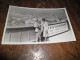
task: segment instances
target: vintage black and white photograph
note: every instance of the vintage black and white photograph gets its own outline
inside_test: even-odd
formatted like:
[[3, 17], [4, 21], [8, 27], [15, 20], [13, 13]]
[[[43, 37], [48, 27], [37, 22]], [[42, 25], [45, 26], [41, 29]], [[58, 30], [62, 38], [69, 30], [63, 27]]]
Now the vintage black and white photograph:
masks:
[[25, 7], [11, 6], [10, 4], [6, 20], [4, 31], [3, 33], [2, 44], [33, 44], [48, 43], [54, 43], [65, 42], [74, 41], [76, 40], [75, 37], [70, 21], [70, 20], [67, 13], [66, 8], [31, 8]]

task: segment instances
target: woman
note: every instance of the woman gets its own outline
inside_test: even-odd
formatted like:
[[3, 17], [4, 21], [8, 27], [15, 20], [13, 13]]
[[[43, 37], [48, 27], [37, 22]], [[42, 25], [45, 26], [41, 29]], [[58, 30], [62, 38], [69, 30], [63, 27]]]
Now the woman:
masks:
[[43, 35], [43, 36], [45, 39], [45, 41], [47, 41], [48, 33], [48, 21], [47, 23], [43, 17], [42, 22], [43, 20], [42, 25], [43, 25], [41, 31], [42, 29]]

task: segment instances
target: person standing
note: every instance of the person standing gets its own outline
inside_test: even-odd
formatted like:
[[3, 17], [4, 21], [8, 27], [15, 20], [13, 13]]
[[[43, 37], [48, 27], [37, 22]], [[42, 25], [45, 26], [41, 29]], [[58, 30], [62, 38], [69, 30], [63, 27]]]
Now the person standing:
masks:
[[41, 32], [42, 36], [46, 39], [44, 40], [47, 41], [48, 33], [48, 23], [45, 19], [44, 17], [41, 22]]
[[34, 23], [35, 30], [36, 36], [36, 41], [37, 43], [39, 34], [38, 31], [39, 33], [38, 25], [38, 21], [37, 19]]

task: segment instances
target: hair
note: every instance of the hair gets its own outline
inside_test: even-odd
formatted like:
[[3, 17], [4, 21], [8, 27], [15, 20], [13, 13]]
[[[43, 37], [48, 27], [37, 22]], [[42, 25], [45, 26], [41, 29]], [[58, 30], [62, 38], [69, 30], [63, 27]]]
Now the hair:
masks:
[[45, 18], [43, 18], [42, 21], [45, 21]]

